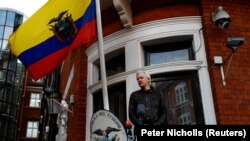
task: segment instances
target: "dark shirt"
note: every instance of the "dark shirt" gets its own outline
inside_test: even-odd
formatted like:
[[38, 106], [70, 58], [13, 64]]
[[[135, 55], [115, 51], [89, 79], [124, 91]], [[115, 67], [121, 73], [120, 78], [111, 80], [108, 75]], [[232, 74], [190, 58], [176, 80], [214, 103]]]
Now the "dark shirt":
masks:
[[163, 102], [160, 94], [156, 92], [154, 88], [152, 86], [151, 89], [147, 90], [139, 90], [132, 93], [130, 97], [129, 106], [129, 117], [132, 122], [135, 126], [140, 125], [163, 125], [166, 119], [166, 115], [165, 113], [166, 111], [163, 105]]

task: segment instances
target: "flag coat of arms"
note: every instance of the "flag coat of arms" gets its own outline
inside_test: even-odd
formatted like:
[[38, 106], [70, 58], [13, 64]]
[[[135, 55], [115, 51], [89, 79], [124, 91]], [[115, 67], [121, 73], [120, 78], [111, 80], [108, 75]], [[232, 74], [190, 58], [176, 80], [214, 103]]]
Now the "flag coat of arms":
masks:
[[50, 0], [26, 21], [11, 35], [9, 41], [10, 47], [13, 53], [24, 65], [29, 72], [32, 77], [36, 80], [44, 76], [59, 66], [66, 57], [69, 52], [73, 49], [82, 45], [90, 43], [96, 36], [96, 23], [95, 4], [95, 0]]

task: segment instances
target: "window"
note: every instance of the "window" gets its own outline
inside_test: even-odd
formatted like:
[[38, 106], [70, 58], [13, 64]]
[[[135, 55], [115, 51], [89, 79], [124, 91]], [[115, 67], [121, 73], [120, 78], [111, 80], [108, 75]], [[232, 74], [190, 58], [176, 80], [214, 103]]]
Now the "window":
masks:
[[8, 40], [2, 40], [2, 50], [5, 51], [9, 51], [8, 42]]
[[14, 122], [10, 122], [9, 121], [8, 126], [7, 136], [12, 137], [14, 139], [15, 139], [14, 136], [15, 138], [15, 133], [16, 123]]
[[11, 87], [3, 87], [2, 89], [1, 87], [0, 94], [0, 100], [1, 98], [0, 104], [1, 102], [0, 106], [0, 110], [3, 115], [6, 115], [4, 114], [8, 115], [12, 113], [10, 113], [11, 109], [12, 107], [13, 109], [12, 102], [11, 104], [13, 97], [13, 91]]
[[114, 56], [110, 59], [106, 61], [106, 70], [107, 76], [111, 76], [125, 71], [125, 56], [124, 51], [122, 52], [118, 52], [120, 53]]
[[14, 32], [23, 22], [23, 15], [16, 13], [14, 24]]
[[[162, 44], [158, 45], [154, 45], [146, 46], [144, 47], [146, 60], [146, 65], [152, 65], [164, 63], [175, 62], [180, 61], [184, 61], [193, 60], [194, 58], [194, 56], [192, 50], [192, 40], [190, 39], [186, 41], [180, 41], [169, 43]], [[170, 39], [165, 39], [168, 40]]]
[[186, 112], [188, 113], [181, 114], [179, 117], [179, 123], [185, 125], [187, 125], [192, 124], [192, 120], [190, 114], [191, 113]]
[[[123, 82], [116, 84], [108, 87], [109, 101], [109, 110], [120, 119], [121, 123], [125, 123], [126, 117], [126, 96], [125, 83]], [[94, 108], [94, 112], [96, 112], [101, 109], [103, 109], [103, 101], [102, 92], [98, 92], [94, 94], [93, 95], [94, 102], [93, 104]]]
[[[167, 110], [167, 116], [168, 118], [166, 122], [168, 124], [204, 124], [204, 120], [202, 104], [199, 82], [198, 73], [197, 71], [172, 71], [168, 73], [157, 73], [152, 76], [152, 83], [159, 91], [164, 98], [165, 107]], [[145, 57], [145, 66], [150, 66], [158, 64], [165, 64], [172, 63], [173, 67], [177, 64], [173, 64], [183, 61], [191, 61], [195, 60], [195, 55], [193, 51], [193, 46], [192, 44], [193, 40], [193, 36], [180, 36], [178, 37], [171, 37], [155, 41], [151, 44], [147, 46], [148, 42], [144, 47]]]
[[186, 83], [185, 81], [181, 82], [177, 82], [179, 83], [175, 86], [176, 99], [177, 103], [176, 101], [177, 105], [184, 104], [186, 102], [188, 102], [187, 88]]
[[8, 125], [8, 121], [4, 119], [2, 120], [0, 120], [0, 129], [1, 133], [0, 131], [0, 136], [5, 136], [8, 130], [7, 129]]
[[[167, 111], [167, 116], [168, 118], [166, 122], [168, 124], [200, 124], [204, 124], [204, 118], [203, 114], [202, 101], [201, 99], [199, 83], [197, 73], [196, 71], [185, 71], [181, 72], [177, 72], [167, 73], [152, 75], [152, 84], [158, 91], [162, 96], [164, 100], [164, 105]], [[182, 116], [187, 113], [189, 113], [188, 118]]]
[[31, 93], [30, 103], [30, 107], [40, 107], [41, 101], [41, 94], [35, 93]]
[[4, 70], [0, 70], [0, 81], [4, 81], [5, 75], [4, 74]]
[[[105, 54], [105, 59], [106, 75], [108, 77], [125, 71], [125, 57], [124, 48], [117, 50], [106, 55]], [[100, 80], [101, 78], [101, 71], [100, 66], [99, 59], [94, 63], [95, 65], [98, 69], [98, 78], [96, 79]], [[96, 73], [95, 75], [97, 75]]]
[[0, 25], [4, 25], [5, 24], [6, 16], [6, 11], [4, 10], [0, 10]]
[[2, 51], [10, 52], [8, 45], [8, 40], [10, 36], [13, 32], [14, 31], [21, 25], [23, 21], [23, 17], [22, 15], [12, 11], [6, 10], [0, 10], [0, 47]]
[[0, 24], [0, 39], [4, 38], [3, 37], [4, 26], [1, 26]]
[[93, 109], [94, 113], [98, 111], [99, 110], [100, 110], [104, 108], [103, 105], [103, 98], [102, 93], [98, 91], [98, 93], [97, 91], [94, 95], [93, 93], [93, 107], [94, 111]]
[[9, 11], [8, 10], [7, 15], [6, 25], [9, 26], [13, 27], [14, 25], [15, 16], [15, 12], [11, 11]]
[[13, 27], [7, 27], [6, 25], [4, 32], [4, 34], [3, 39], [4, 39], [8, 40], [10, 35], [13, 33]]
[[37, 80], [32, 79], [32, 82], [37, 83], [43, 83], [43, 78], [41, 78]]
[[27, 128], [26, 137], [35, 138], [39, 137], [38, 136], [38, 125], [39, 125], [38, 121], [28, 121]]

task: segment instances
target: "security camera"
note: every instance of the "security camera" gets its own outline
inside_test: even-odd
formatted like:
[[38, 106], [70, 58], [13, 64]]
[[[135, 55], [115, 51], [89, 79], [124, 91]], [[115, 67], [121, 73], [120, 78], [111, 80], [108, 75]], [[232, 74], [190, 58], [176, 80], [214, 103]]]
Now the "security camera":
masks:
[[235, 51], [238, 47], [244, 43], [245, 39], [242, 37], [231, 37], [227, 38], [227, 46]]
[[224, 29], [228, 28], [229, 24], [231, 21], [231, 19], [228, 13], [227, 12], [223, 10], [222, 6], [219, 6], [215, 12], [213, 13], [212, 14], [212, 19], [216, 26], [217, 26], [222, 29]]

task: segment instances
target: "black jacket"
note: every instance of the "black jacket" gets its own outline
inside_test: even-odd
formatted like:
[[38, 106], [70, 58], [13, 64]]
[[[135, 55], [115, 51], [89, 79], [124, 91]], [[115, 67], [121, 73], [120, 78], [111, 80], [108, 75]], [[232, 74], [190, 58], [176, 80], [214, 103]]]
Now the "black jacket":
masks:
[[161, 95], [158, 93], [156, 91], [152, 86], [150, 90], [139, 90], [132, 93], [130, 97], [129, 104], [129, 117], [132, 122], [135, 126], [140, 125], [164, 125], [164, 123], [166, 120], [166, 111], [163, 105], [163, 101]]

